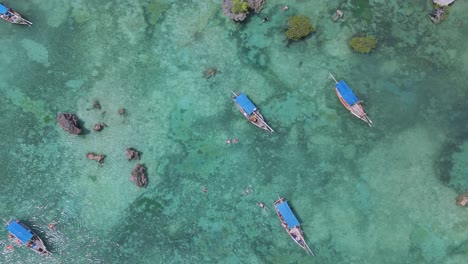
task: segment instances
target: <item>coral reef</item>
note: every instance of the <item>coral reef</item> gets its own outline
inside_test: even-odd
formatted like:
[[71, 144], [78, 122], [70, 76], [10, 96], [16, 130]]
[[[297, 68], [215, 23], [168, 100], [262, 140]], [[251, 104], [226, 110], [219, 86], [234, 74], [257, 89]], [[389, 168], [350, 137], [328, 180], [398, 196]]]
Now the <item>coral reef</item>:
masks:
[[357, 36], [355, 37], [354, 37], [350, 40], [349, 45], [353, 50], [359, 53], [368, 53], [374, 49], [376, 48], [378, 41], [372, 36], [363, 36], [361, 37]]
[[145, 168], [142, 164], [138, 163], [134, 169], [132, 170], [130, 180], [134, 182], [139, 187], [146, 187], [147, 183], [146, 169]]
[[57, 121], [62, 128], [63, 129], [67, 132], [74, 135], [77, 135], [81, 133], [81, 129], [79, 128], [78, 127], [78, 120], [77, 116], [74, 115], [69, 113], [60, 113], [57, 118]]
[[286, 35], [288, 39], [297, 41], [298, 40], [310, 34], [310, 33], [315, 31], [314, 25], [310, 24], [309, 18], [303, 15], [297, 15], [299, 16], [295, 16], [289, 17], [288, 22], [288, 30], [286, 31]]

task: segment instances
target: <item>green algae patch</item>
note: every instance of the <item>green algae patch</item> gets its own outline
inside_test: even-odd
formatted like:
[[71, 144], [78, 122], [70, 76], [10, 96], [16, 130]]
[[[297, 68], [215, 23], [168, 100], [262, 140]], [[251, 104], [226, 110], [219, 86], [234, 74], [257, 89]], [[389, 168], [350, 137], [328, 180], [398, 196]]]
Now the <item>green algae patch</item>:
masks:
[[376, 48], [378, 41], [372, 36], [366, 36], [362, 37], [354, 37], [350, 40], [349, 45], [353, 50], [359, 53], [368, 53], [372, 51], [372, 50]]
[[76, 23], [83, 23], [91, 19], [91, 15], [90, 14], [89, 9], [79, 8], [74, 8], [71, 15]]
[[468, 161], [468, 141], [466, 141], [461, 145], [457, 146], [457, 151], [453, 153], [450, 162], [453, 165], [449, 173], [450, 175], [450, 180], [449, 185], [455, 188], [457, 191], [462, 192], [468, 189], [468, 172], [466, 168]]
[[153, 2], [144, 7], [145, 11], [146, 16], [147, 15], [149, 23], [152, 25], [156, 25], [161, 16], [163, 11], [167, 8], [167, 4], [160, 3], [159, 1], [153, 1]]
[[43, 46], [43, 45], [32, 40], [26, 39], [25, 39], [21, 41], [21, 43], [22, 47], [26, 50], [27, 54], [27, 55], [31, 60], [39, 63], [45, 66], [47, 68], [50, 64], [48, 60], [48, 52], [47, 48]]
[[354, 7], [354, 8], [353, 12], [355, 16], [367, 21], [371, 21], [372, 19], [372, 14], [370, 4], [370, 0], [352, 0], [351, 2]]
[[34, 100], [29, 97], [18, 89], [0, 89], [5, 98], [9, 99], [12, 104], [22, 109], [23, 111], [31, 113], [40, 121], [44, 121], [47, 125], [51, 120], [51, 115], [47, 109], [44, 101]]
[[47, 115], [43, 118], [44, 123], [46, 123], [47, 124], [51, 122], [52, 120], [51, 116]]
[[243, 0], [233, 0], [232, 2], [232, 6], [231, 11], [236, 14], [243, 13], [248, 13], [248, 9], [249, 9], [250, 5], [249, 3]]
[[309, 18], [303, 15], [297, 15], [299, 16], [294, 16], [289, 18], [288, 21], [288, 30], [286, 31], [286, 35], [288, 39], [296, 41], [310, 34], [310, 33], [315, 31], [315, 27], [311, 24]]

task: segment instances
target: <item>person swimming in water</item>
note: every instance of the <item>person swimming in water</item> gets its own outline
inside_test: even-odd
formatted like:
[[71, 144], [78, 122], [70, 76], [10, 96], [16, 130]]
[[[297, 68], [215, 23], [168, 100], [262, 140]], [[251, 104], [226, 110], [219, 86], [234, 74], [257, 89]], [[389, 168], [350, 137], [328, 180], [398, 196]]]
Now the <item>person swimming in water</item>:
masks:
[[269, 209], [264, 203], [259, 201], [258, 203], [257, 203], [260, 208], [265, 209], [263, 210]]
[[262, 19], [262, 22], [265, 22], [269, 20], [269, 17], [266, 17]]

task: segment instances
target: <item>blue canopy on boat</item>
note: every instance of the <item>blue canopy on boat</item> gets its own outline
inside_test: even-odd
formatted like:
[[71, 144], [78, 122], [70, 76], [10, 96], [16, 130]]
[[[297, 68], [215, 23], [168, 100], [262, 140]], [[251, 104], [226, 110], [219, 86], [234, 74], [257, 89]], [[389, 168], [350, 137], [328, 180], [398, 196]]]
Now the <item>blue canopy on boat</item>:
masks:
[[4, 6], [4, 5], [0, 3], [0, 14], [1, 14], [5, 15], [7, 13], [8, 9], [8, 8]]
[[355, 96], [353, 92], [343, 80], [342, 80], [336, 84], [336, 87], [340, 94], [344, 99], [350, 106], [358, 102], [358, 98]]
[[235, 102], [241, 106], [248, 115], [251, 115], [256, 109], [255, 105], [252, 103], [244, 93], [240, 93], [235, 99]]
[[6, 227], [6, 229], [23, 243], [25, 244], [26, 243], [32, 238], [33, 234], [32, 232], [20, 224], [19, 222], [15, 221], [11, 221]]
[[287, 202], [286, 201], [284, 202], [276, 205], [276, 207], [280, 213], [282, 217], [287, 224], [289, 228], [292, 228], [300, 225], [298, 220], [297, 220], [295, 216], [291, 210]]

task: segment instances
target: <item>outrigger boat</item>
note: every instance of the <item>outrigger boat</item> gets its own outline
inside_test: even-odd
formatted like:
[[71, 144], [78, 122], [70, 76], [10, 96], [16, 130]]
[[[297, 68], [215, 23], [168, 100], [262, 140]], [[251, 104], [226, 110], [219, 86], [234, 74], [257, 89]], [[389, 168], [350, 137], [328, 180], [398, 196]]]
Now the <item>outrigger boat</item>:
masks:
[[271, 133], [275, 132], [274, 131], [265, 121], [263, 116], [253, 103], [252, 103], [244, 93], [241, 93], [237, 94], [232, 91], [231, 91], [233, 95], [233, 100], [239, 109], [247, 119], [248, 121], [254, 125]]
[[306, 251], [308, 255], [316, 256], [314, 254], [305, 241], [303, 233], [300, 227], [299, 221], [297, 219], [288, 204], [286, 200], [278, 196], [278, 200], [274, 204], [276, 212], [280, 220], [283, 227], [289, 235], [295, 242], [297, 244]]
[[335, 90], [338, 97], [341, 102], [345, 107], [347, 109], [354, 115], [365, 122], [371, 127], [372, 122], [365, 112], [361, 104], [360, 105], [361, 101], [357, 98], [353, 92], [345, 82], [344, 80], [337, 81], [333, 75], [329, 73], [332, 78], [335, 82]]
[[10, 23], [17, 24], [26, 25], [31, 26], [32, 24], [33, 23], [23, 18], [22, 17], [19, 13], [7, 7], [1, 3], [0, 4], [0, 18], [1, 18]]
[[17, 220], [10, 220], [6, 225], [6, 229], [7, 229], [11, 238], [16, 238], [17, 242], [22, 244], [39, 254], [47, 257], [50, 253], [46, 248], [42, 240], [35, 233], [31, 231], [28, 227]]

